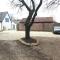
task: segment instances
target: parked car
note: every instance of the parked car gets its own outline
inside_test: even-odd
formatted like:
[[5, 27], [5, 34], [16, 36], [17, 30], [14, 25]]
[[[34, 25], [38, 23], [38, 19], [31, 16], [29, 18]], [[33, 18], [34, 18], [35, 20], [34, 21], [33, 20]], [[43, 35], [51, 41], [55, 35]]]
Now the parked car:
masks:
[[60, 23], [54, 23], [53, 29], [53, 33], [56, 34], [60, 34]]

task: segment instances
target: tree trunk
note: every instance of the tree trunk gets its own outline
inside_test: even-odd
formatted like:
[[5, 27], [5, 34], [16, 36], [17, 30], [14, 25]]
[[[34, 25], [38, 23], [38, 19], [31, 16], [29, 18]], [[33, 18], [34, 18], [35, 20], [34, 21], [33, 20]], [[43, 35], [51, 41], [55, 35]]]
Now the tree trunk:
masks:
[[30, 27], [26, 26], [25, 27], [25, 36], [26, 40], [30, 39]]

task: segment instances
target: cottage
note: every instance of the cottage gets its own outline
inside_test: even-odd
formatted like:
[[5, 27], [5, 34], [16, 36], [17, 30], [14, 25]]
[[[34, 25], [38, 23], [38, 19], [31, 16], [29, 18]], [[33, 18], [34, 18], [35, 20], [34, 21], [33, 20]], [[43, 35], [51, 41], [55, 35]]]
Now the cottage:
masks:
[[4, 30], [8, 30], [11, 29], [11, 20], [9, 15], [8, 12], [0, 12], [0, 31]]
[[[51, 17], [36, 17], [34, 21], [32, 28], [31, 26], [31, 31], [52, 31], [54, 22], [53, 23], [53, 18]], [[20, 31], [24, 31], [25, 30], [24, 23], [26, 19], [27, 18], [22, 18], [24, 19], [20, 20], [20, 23], [18, 25], [18, 30]]]

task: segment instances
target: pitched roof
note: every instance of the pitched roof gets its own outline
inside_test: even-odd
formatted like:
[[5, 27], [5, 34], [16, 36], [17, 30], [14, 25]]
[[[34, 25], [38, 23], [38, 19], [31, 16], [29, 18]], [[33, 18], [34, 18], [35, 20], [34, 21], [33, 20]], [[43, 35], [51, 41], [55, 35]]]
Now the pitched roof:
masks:
[[[36, 17], [34, 21], [35, 23], [38, 22], [36, 23], [43, 22], [53, 22], [53, 17]], [[22, 18], [24, 19], [20, 20], [20, 23], [22, 23], [26, 21], [26, 18]]]
[[0, 12], [0, 22], [2, 22], [6, 14], [8, 14], [8, 12]]
[[12, 20], [12, 22], [15, 22], [13, 23], [17, 24], [21, 21], [19, 20]]

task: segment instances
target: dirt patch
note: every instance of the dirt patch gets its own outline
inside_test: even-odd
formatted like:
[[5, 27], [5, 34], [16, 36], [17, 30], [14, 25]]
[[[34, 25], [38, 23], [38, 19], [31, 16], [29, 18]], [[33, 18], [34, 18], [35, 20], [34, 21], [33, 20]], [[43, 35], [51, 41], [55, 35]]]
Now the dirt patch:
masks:
[[39, 42], [39, 45], [35, 46], [27, 46], [21, 43], [17, 40], [18, 41], [14, 40], [15, 41], [11, 40], [0, 40], [0, 60], [17, 60], [15, 59], [20, 60], [60, 60], [60, 37], [44, 37], [38, 36], [40, 37], [32, 37], [35, 39]]
[[37, 43], [37, 40], [32, 38], [27, 39], [25, 38], [20, 38], [27, 43]]
[[48, 37], [35, 37], [35, 39], [37, 39], [39, 41], [40, 45], [33, 47], [39, 50], [41, 52], [42, 52], [47, 55], [51, 56], [53, 59], [54, 60], [60, 60], [60, 38]]
[[[15, 41], [6, 41], [8, 40], [2, 41], [0, 39], [0, 60], [17, 60], [15, 59], [20, 60], [52, 60], [51, 56], [44, 54], [44, 52], [42, 52], [39, 50], [37, 50], [39, 49], [35, 47], [39, 47], [37, 46], [27, 46], [22, 44], [18, 41], [13, 40]], [[40, 46], [39, 48], [40, 49]]]

